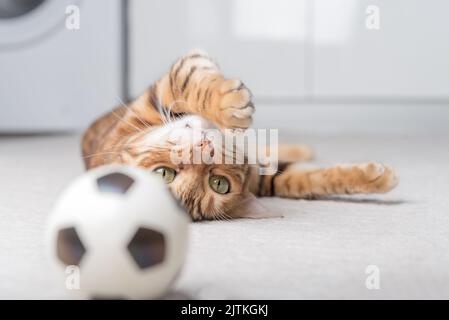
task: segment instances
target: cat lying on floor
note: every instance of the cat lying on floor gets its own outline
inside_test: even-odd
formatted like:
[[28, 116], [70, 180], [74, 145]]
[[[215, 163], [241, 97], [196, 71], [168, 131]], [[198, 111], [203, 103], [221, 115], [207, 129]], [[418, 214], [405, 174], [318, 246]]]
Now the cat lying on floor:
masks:
[[[193, 220], [268, 217], [276, 215], [262, 207], [256, 197], [272, 196], [301, 199], [340, 194], [373, 193], [385, 193], [397, 186], [398, 180], [393, 168], [377, 163], [367, 163], [351, 165], [339, 165], [327, 168], [309, 169], [291, 165], [295, 162], [312, 159], [312, 149], [302, 145], [284, 145], [279, 148], [279, 164], [277, 172], [271, 175], [260, 175], [257, 164], [173, 164], [170, 156], [172, 148], [181, 143], [185, 145], [185, 139], [192, 130], [206, 130], [211, 128], [245, 130], [251, 125], [254, 108], [250, 91], [240, 80], [231, 80], [224, 77], [215, 62], [204, 52], [194, 51], [178, 60], [164, 76], [150, 87], [144, 94], [128, 105], [119, 107], [95, 121], [87, 130], [82, 139], [82, 151], [87, 169], [113, 163], [140, 166], [159, 173], [174, 194], [187, 209]], [[203, 137], [198, 141], [190, 143], [190, 147], [207, 145], [214, 152], [226, 152]], [[173, 135], [180, 130], [185, 134]]]

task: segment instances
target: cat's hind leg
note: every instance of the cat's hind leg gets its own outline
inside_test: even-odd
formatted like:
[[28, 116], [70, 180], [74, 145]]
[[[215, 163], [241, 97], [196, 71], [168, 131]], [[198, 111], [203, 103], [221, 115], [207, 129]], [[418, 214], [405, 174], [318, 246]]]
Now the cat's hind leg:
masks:
[[271, 176], [261, 176], [261, 180], [259, 194], [263, 196], [275, 196], [291, 198], [313, 198], [325, 196], [348, 194], [369, 193], [385, 193], [391, 190], [398, 184], [399, 180], [395, 172], [391, 167], [377, 163], [363, 163], [365, 164], [347, 165], [339, 165], [331, 167], [315, 169], [301, 169], [300, 165], [296, 166], [292, 165], [287, 166], [283, 171]]

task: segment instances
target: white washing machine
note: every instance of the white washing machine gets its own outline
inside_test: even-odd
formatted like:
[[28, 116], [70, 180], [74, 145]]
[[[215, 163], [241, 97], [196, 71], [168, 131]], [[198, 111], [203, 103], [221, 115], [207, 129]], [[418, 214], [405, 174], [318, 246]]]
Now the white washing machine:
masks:
[[[98, 115], [119, 104], [126, 97], [126, 45], [125, 40], [126, 4], [125, 0], [0, 0], [0, 132], [16, 133], [21, 132], [64, 131], [83, 128]], [[74, 11], [65, 12], [69, 5], [75, 5], [79, 10], [79, 30], [66, 27], [66, 20]]]

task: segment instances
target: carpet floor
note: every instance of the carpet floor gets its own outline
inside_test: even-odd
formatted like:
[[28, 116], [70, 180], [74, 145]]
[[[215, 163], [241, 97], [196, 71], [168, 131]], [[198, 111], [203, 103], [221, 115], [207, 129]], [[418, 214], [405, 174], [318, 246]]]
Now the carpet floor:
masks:
[[[259, 220], [244, 220], [192, 223], [187, 261], [179, 279], [168, 298], [216, 299], [411, 299], [420, 298], [449, 299], [449, 146], [446, 137], [402, 136], [385, 137], [365, 136], [302, 136], [294, 132], [287, 132], [280, 136], [283, 141], [300, 141], [310, 144], [317, 151], [317, 162], [325, 164], [373, 161], [384, 162], [396, 168], [401, 179], [399, 186], [389, 194], [336, 197], [325, 200], [291, 200], [267, 198], [261, 199], [265, 205], [284, 214], [284, 218]], [[51, 299], [72, 297], [50, 270], [46, 258], [45, 229], [48, 215], [55, 200], [67, 183], [83, 171], [79, 150], [79, 135], [43, 136], [0, 137], [0, 298]], [[371, 289], [365, 285], [374, 270], [379, 276], [379, 289]]]

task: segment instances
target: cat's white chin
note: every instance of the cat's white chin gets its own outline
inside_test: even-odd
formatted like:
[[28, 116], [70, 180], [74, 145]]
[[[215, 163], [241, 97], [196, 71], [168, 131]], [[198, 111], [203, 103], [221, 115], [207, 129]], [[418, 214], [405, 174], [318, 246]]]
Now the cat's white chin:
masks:
[[200, 116], [194, 115], [189, 115], [160, 126], [157, 128], [147, 133], [144, 139], [144, 143], [147, 145], [164, 145], [168, 143], [172, 145], [195, 145], [204, 141], [206, 133], [210, 130], [214, 130], [218, 128], [210, 121]]

